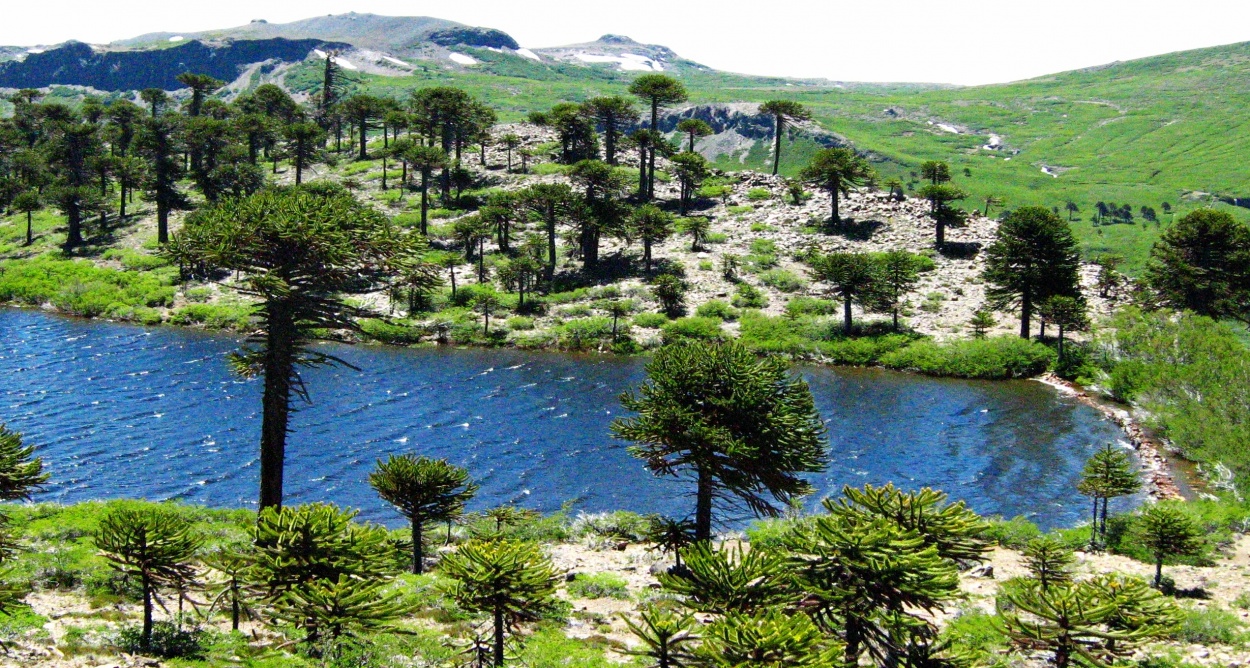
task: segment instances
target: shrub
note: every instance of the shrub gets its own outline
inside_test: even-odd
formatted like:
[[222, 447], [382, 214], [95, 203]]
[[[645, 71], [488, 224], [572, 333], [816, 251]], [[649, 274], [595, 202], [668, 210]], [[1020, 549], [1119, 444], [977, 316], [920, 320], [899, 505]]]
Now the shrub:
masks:
[[841, 304], [836, 301], [803, 296], [798, 296], [790, 299], [787, 303], [785, 309], [787, 316], [792, 318], [804, 315], [833, 315], [840, 312]]
[[790, 271], [782, 269], [771, 269], [758, 274], [758, 278], [761, 283], [783, 292], [791, 293], [796, 292], [805, 288], [806, 284], [800, 277]]
[[1024, 548], [1032, 539], [1039, 537], [1043, 534], [1038, 526], [1022, 516], [1018, 516], [1008, 520], [1000, 517], [989, 518], [989, 527], [985, 534], [987, 539], [992, 541], [1003, 547], [1019, 550]]
[[533, 318], [518, 316], [507, 318], [506, 324], [509, 329], [513, 331], [524, 331], [533, 330], [535, 327], [535, 322]]
[[596, 573], [594, 574], [577, 574], [574, 580], [568, 584], [568, 593], [575, 598], [594, 599], [603, 598], [628, 599], [627, 583], [625, 579], [613, 573]]
[[1044, 345], [1012, 336], [1005, 336], [976, 340], [963, 340], [940, 343], [928, 340], [917, 341], [904, 348], [885, 355], [880, 362], [887, 367], [918, 372], [930, 375], [985, 379], [1023, 378], [1043, 373], [1054, 363], [1056, 353]]
[[738, 215], [750, 213], [754, 211], [755, 207], [751, 205], [742, 205], [738, 206], [729, 206], [727, 209], [728, 213], [734, 215]]
[[247, 331], [251, 325], [252, 308], [248, 306], [221, 304], [188, 304], [170, 313], [169, 320], [171, 324], [183, 326], [202, 325], [210, 329], [218, 329], [238, 331]]
[[685, 339], [712, 341], [722, 340], [726, 338], [725, 332], [721, 328], [721, 321], [715, 318], [701, 317], [696, 316], [677, 319], [664, 325], [662, 329], [662, 337], [665, 344]]
[[760, 201], [772, 198], [772, 193], [767, 188], [757, 187], [755, 188], [751, 188], [747, 193], [747, 198], [752, 201]]
[[188, 658], [193, 659], [202, 657], [203, 651], [202, 640], [205, 633], [197, 626], [180, 627], [169, 621], [160, 621], [153, 624], [151, 640], [147, 648], [143, 646], [141, 627], [129, 626], [122, 629], [118, 634], [117, 646], [127, 653], [152, 655], [164, 658]]
[[1212, 606], [1207, 608], [1195, 608], [1184, 611], [1180, 626], [1173, 636], [1179, 640], [1190, 643], [1206, 645], [1215, 644], [1232, 644], [1240, 642], [1243, 636], [1243, 625], [1237, 614], [1224, 609]]
[[574, 519], [569, 528], [569, 533], [578, 538], [587, 539], [625, 540], [631, 542], [642, 542], [647, 536], [647, 532], [650, 525], [648, 518], [629, 511], [615, 511], [603, 513], [581, 513]]
[[699, 306], [696, 311], [696, 316], [707, 318], [716, 318], [727, 321], [731, 321], [736, 320], [739, 314], [729, 303], [721, 300], [711, 300]]
[[731, 301], [734, 307], [743, 308], [765, 308], [768, 304], [768, 298], [757, 288], [747, 283], [738, 283], [735, 294]]
[[559, 340], [561, 347], [571, 350], [584, 350], [594, 347], [601, 341], [611, 336], [612, 330], [612, 323], [611, 318], [603, 317], [592, 317], [569, 321], [560, 327]]
[[637, 327], [648, 328], [658, 328], [669, 322], [669, 318], [665, 315], [660, 313], [643, 313], [636, 315], [633, 319], [633, 325]]
[[367, 319], [360, 322], [362, 331], [366, 336], [379, 342], [394, 345], [403, 345], [419, 343], [428, 332], [425, 328], [404, 324], [375, 319]]

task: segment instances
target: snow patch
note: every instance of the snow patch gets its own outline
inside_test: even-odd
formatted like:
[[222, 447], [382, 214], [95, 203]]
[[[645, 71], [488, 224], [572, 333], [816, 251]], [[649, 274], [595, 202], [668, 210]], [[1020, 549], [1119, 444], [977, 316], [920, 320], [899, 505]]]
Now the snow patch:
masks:
[[615, 63], [623, 71], [653, 71], [660, 72], [664, 71], [662, 64], [644, 56], [633, 54], [623, 54], [619, 56], [609, 56], [578, 53], [574, 56], [583, 62], [590, 63]]
[[334, 62], [338, 65], [345, 69], [354, 71], [359, 69], [357, 66], [348, 61], [344, 59], [338, 58]]
[[382, 59], [396, 65], [406, 68], [412, 67], [407, 63], [399, 59], [389, 56], [382, 56]]
[[182, 36], [173, 36], [169, 38], [168, 37], [168, 41], [172, 43], [183, 41], [186, 38]]
[[521, 48], [516, 51], [516, 54], [523, 57], [536, 61], [541, 62], [541, 58], [535, 53], [531, 50], [527, 48]]
[[326, 53], [318, 49], [313, 49], [313, 53], [318, 59], [323, 59], [327, 57]]
[[954, 134], [960, 134], [960, 130], [957, 128], [948, 124], [938, 123], [937, 126], [940, 129], [946, 132]]
[[449, 59], [456, 63], [468, 66], [478, 64], [478, 61], [474, 58], [468, 55], [453, 52], [448, 55]]
[[989, 137], [988, 143], [981, 148], [985, 150], [998, 150], [1002, 148], [1002, 140], [1000, 136], [992, 134]]
[[1059, 175], [1051, 171], [1049, 167], [1043, 166], [1041, 169], [1042, 172], [1053, 177], [1053, 178], [1057, 178]]
[[27, 53], [32, 54], [41, 54], [47, 51], [43, 48], [32, 48], [28, 49]]

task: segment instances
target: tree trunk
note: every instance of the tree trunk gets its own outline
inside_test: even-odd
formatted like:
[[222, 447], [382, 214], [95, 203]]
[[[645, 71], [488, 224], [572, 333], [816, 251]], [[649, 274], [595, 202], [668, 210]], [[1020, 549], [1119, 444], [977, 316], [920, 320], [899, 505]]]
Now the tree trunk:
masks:
[[451, 287], [452, 291], [452, 297], [454, 301], [456, 294], [456, 289], [455, 272], [454, 267], [450, 267], [449, 270]]
[[158, 198], [157, 207], [158, 229], [158, 244], [164, 244], [168, 242], [168, 227], [169, 209], [168, 205], [162, 204]]
[[652, 242], [650, 238], [643, 238], [645, 271], [650, 274], [652, 262]]
[[614, 118], [609, 118], [605, 124], [605, 155], [607, 163], [615, 166], [617, 163], [615, 155], [616, 151], [616, 127]]
[[647, 188], [647, 148], [640, 144], [639, 147], [639, 188], [638, 193], [639, 197], [645, 197]]
[[1030, 323], [1032, 306], [1031, 299], [1031, 295], [1029, 290], [1025, 289], [1022, 295], [1021, 304], [1021, 316], [1020, 337], [1027, 340], [1030, 335]]
[[153, 585], [147, 573], [141, 573], [141, 586], [143, 590], [143, 621], [141, 642], [141, 646], [145, 651], [150, 648], [153, 623], [153, 608], [152, 593]]
[[288, 428], [292, 377], [294, 373], [296, 326], [292, 305], [280, 300], [270, 300], [265, 306], [268, 318], [268, 328], [263, 356], [264, 386], [262, 401], [262, 428], [260, 462], [260, 491], [259, 508], [281, 508], [283, 493], [283, 473], [285, 449]]
[[548, 240], [548, 262], [546, 270], [546, 279], [549, 284], [553, 281], [556, 262], [556, 226], [555, 213], [552, 207], [549, 206], [546, 219], [547, 234]]
[[33, 224], [32, 222], [33, 212], [27, 210], [26, 215], [27, 219], [26, 240], [25, 245], [28, 246], [32, 245], [33, 241]]
[[1096, 546], [1098, 519], [1099, 498], [1095, 495], [1093, 498], [1093, 505], [1091, 525], [1091, 534], [1090, 545], [1092, 550]]
[[423, 236], [428, 236], [427, 224], [428, 212], [428, 184], [429, 174], [427, 170], [423, 170], [421, 176], [421, 208], [420, 231]]
[[1161, 586], [1162, 571], [1163, 559], [1162, 555], [1157, 555], [1155, 562], [1155, 575], [1154, 584], [1155, 588], [1160, 588]]
[[232, 631], [238, 631], [239, 628], [240, 618], [239, 592], [237, 582], [231, 582], [231, 609]]
[[507, 165], [506, 170], [507, 174], [512, 172], [512, 157], [511, 159], [512, 150], [510, 146], [506, 148], [506, 159]]
[[698, 472], [695, 525], [695, 541], [711, 540], [712, 506], [714, 487], [710, 472], [700, 467]]
[[502, 608], [497, 607], [494, 611], [494, 665], [498, 667], [504, 666], [504, 627], [503, 612]]
[[852, 317], [852, 298], [849, 294], [844, 296], [844, 332], [845, 336], [850, 337], [852, 333], [853, 322]]
[[784, 124], [782, 116], [778, 115], [775, 120], [775, 134], [774, 161], [772, 175], [777, 175], [778, 173], [782, 141], [782, 136]]
[[422, 523], [419, 518], [411, 518], [411, 526], [413, 545], [413, 550], [412, 573], [420, 575], [423, 571], [423, 530]]
[[1106, 544], [1106, 526], [1108, 511], [1109, 498], [1104, 497], [1102, 503], [1102, 509], [1099, 533], [1103, 543]]
[[844, 660], [846, 668], [857, 668], [860, 652], [860, 645], [862, 641], [862, 630], [857, 622], [849, 620], [846, 625], [845, 638]]
[[831, 220], [832, 224], [837, 225], [840, 223], [839, 204], [840, 181], [834, 181], [830, 183], [831, 203]]
[[382, 172], [381, 189], [386, 192], [387, 188], [387, 157], [384, 152], [382, 159], [383, 166]]
[[[647, 199], [654, 199], [655, 173], [655, 151], [654, 146], [649, 152], [648, 160], [649, 170], [647, 194]], [[653, 97], [651, 108], [651, 131], [658, 132], [658, 100]]]
[[936, 246], [939, 250], [944, 247], [945, 228], [946, 224], [943, 218], [939, 214], [939, 216], [936, 222]]
[[123, 180], [120, 185], [119, 221], [124, 220], [126, 213], [126, 207], [128, 190], [125, 182]]

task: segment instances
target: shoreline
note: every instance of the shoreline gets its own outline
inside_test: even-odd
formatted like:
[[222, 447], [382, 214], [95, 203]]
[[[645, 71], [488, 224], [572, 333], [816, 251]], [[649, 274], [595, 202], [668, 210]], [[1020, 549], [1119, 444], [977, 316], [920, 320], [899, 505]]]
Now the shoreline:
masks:
[[1063, 395], [1073, 397], [1080, 403], [1093, 408], [1118, 425], [1127, 438], [1128, 442], [1137, 455], [1146, 479], [1146, 495], [1154, 501], [1169, 500], [1187, 500], [1176, 482], [1176, 470], [1164, 453], [1165, 449], [1161, 443], [1147, 435], [1145, 430], [1137, 423], [1130, 410], [1116, 408], [1094, 398], [1083, 387], [1059, 377], [1052, 372], [1047, 372], [1033, 379], [1055, 389]]

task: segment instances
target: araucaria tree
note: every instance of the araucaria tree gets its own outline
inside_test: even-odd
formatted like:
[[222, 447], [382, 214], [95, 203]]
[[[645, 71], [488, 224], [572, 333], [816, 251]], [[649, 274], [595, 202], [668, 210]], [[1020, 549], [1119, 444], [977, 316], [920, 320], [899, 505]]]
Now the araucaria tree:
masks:
[[774, 119], [774, 132], [775, 138], [772, 174], [777, 176], [779, 167], [783, 135], [787, 124], [811, 119], [811, 113], [800, 103], [790, 100], [770, 100], [760, 105], [759, 110], [761, 114], [771, 115]]
[[875, 172], [865, 159], [856, 154], [853, 149], [837, 147], [820, 150], [800, 173], [802, 179], [829, 192], [831, 197], [831, 224], [835, 226], [841, 222], [839, 211], [839, 195], [847, 195], [852, 188], [862, 185], [872, 178]]
[[[635, 79], [629, 87], [629, 92], [645, 101], [650, 106], [650, 123], [647, 130], [658, 133], [658, 124], [659, 110], [663, 107], [685, 101], [688, 95], [684, 86], [674, 78], [661, 74], [644, 74]], [[655, 152], [654, 147], [649, 153], [646, 198], [654, 198], [655, 174]]]
[[823, 471], [826, 460], [824, 427], [805, 382], [790, 375], [784, 361], [774, 358], [759, 359], [739, 344], [691, 342], [662, 347], [647, 365], [648, 383], [620, 397], [625, 408], [638, 414], [612, 422], [613, 436], [636, 443], [629, 451], [644, 461], [653, 474], [669, 476], [693, 476], [696, 484], [695, 534], [698, 541], [711, 538], [715, 501], [739, 502], [757, 515], [773, 516], [779, 513], [778, 501], [783, 505], [813, 490], [802, 474]]
[[50, 474], [44, 472], [42, 458], [34, 457], [34, 447], [23, 444], [22, 435], [7, 429], [4, 425], [0, 423], [0, 501], [8, 502], [22, 500], [29, 500], [31, 493], [39, 489], [48, 481]]
[[604, 133], [605, 162], [612, 165], [617, 165], [616, 155], [620, 139], [625, 130], [639, 120], [639, 114], [628, 99], [620, 96], [606, 96], [593, 98], [584, 102], [584, 108], [595, 120]]
[[631, 233], [643, 241], [643, 255], [645, 270], [650, 273], [652, 265], [652, 248], [655, 243], [661, 242], [672, 235], [674, 227], [674, 216], [651, 204], [645, 204], [634, 209], [631, 215]]
[[866, 304], [871, 302], [878, 282], [879, 268], [872, 256], [864, 253], [837, 252], [815, 257], [811, 261], [812, 273], [816, 279], [829, 285], [836, 296], [843, 301], [844, 315], [844, 334], [849, 337], [853, 332], [852, 303]]
[[102, 517], [94, 540], [96, 546], [115, 569], [127, 575], [137, 577], [142, 591], [143, 611], [141, 647], [146, 650], [150, 647], [153, 622], [153, 603], [159, 588], [184, 584], [194, 577], [195, 571], [190, 562], [200, 545], [200, 539], [192, 534], [187, 522], [169, 511], [158, 509], [119, 509]]
[[1142, 543], [1148, 548], [1155, 562], [1155, 571], [1154, 584], [1157, 589], [1162, 583], [1162, 567], [1166, 560], [1196, 554], [1202, 546], [1200, 528], [1184, 511], [1172, 504], [1164, 503], [1155, 503], [1143, 510], [1139, 518], [1139, 530]]
[[505, 640], [508, 630], [522, 622], [535, 620], [554, 603], [557, 575], [549, 560], [537, 545], [506, 540], [470, 541], [444, 559], [440, 571], [454, 581], [449, 592], [460, 606], [471, 611], [489, 614], [493, 622], [493, 658], [495, 666], [503, 666], [505, 661]]
[[309, 399], [297, 368], [341, 363], [336, 357], [310, 349], [310, 343], [326, 330], [358, 330], [358, 319], [371, 313], [345, 300], [343, 293], [377, 288], [394, 276], [405, 276], [425, 246], [417, 235], [401, 235], [388, 219], [341, 190], [295, 188], [266, 190], [244, 199], [229, 199], [192, 215], [169, 245], [167, 255], [182, 266], [209, 272], [238, 272], [242, 277], [237, 289], [258, 299], [259, 331], [249, 339], [252, 344], [231, 359], [234, 370], [247, 377], [262, 376], [264, 380], [260, 466], [260, 508], [282, 505], [283, 464], [292, 396]]
[[[1087, 460], [1077, 486], [1079, 492], [1093, 500], [1093, 510], [1091, 522], [1091, 546], [1094, 542], [1099, 535], [1105, 542], [1106, 532], [1107, 504], [1110, 499], [1137, 493], [1142, 486], [1137, 474], [1132, 468], [1128, 452], [1111, 444], [1106, 444]], [[1099, 519], [1099, 504], [1101, 500], [1101, 524]]]
[[167, 243], [169, 239], [169, 216], [172, 211], [188, 208], [189, 204], [187, 198], [177, 186], [184, 173], [181, 156], [180, 127], [176, 117], [167, 116], [148, 120], [141, 125], [135, 141], [135, 148], [139, 155], [146, 160], [148, 166], [143, 182], [144, 194], [156, 204], [157, 215], [158, 243]]
[[403, 454], [379, 462], [369, 477], [370, 484], [383, 499], [397, 508], [410, 521], [413, 544], [412, 572], [419, 575], [423, 570], [423, 528], [428, 523], [445, 521], [460, 514], [465, 504], [476, 492], [479, 486], [469, 481], [467, 470], [445, 461]]
[[1250, 324], [1250, 227], [1236, 220], [1227, 212], [1205, 209], [1191, 212], [1167, 228], [1152, 250], [1145, 279], [1162, 304], [1175, 309], [1185, 309], [1214, 318], [1233, 318]]
[[1030, 322], [1035, 306], [1051, 296], [1079, 296], [1078, 272], [1079, 256], [1076, 242], [1067, 223], [1051, 211], [1041, 207], [1031, 206], [1019, 208], [1007, 216], [997, 229], [995, 240], [985, 251], [986, 267], [983, 276], [987, 283], [987, 301], [993, 308], [1003, 310], [1019, 307], [1020, 311], [1020, 337], [1028, 339], [1030, 331]]

